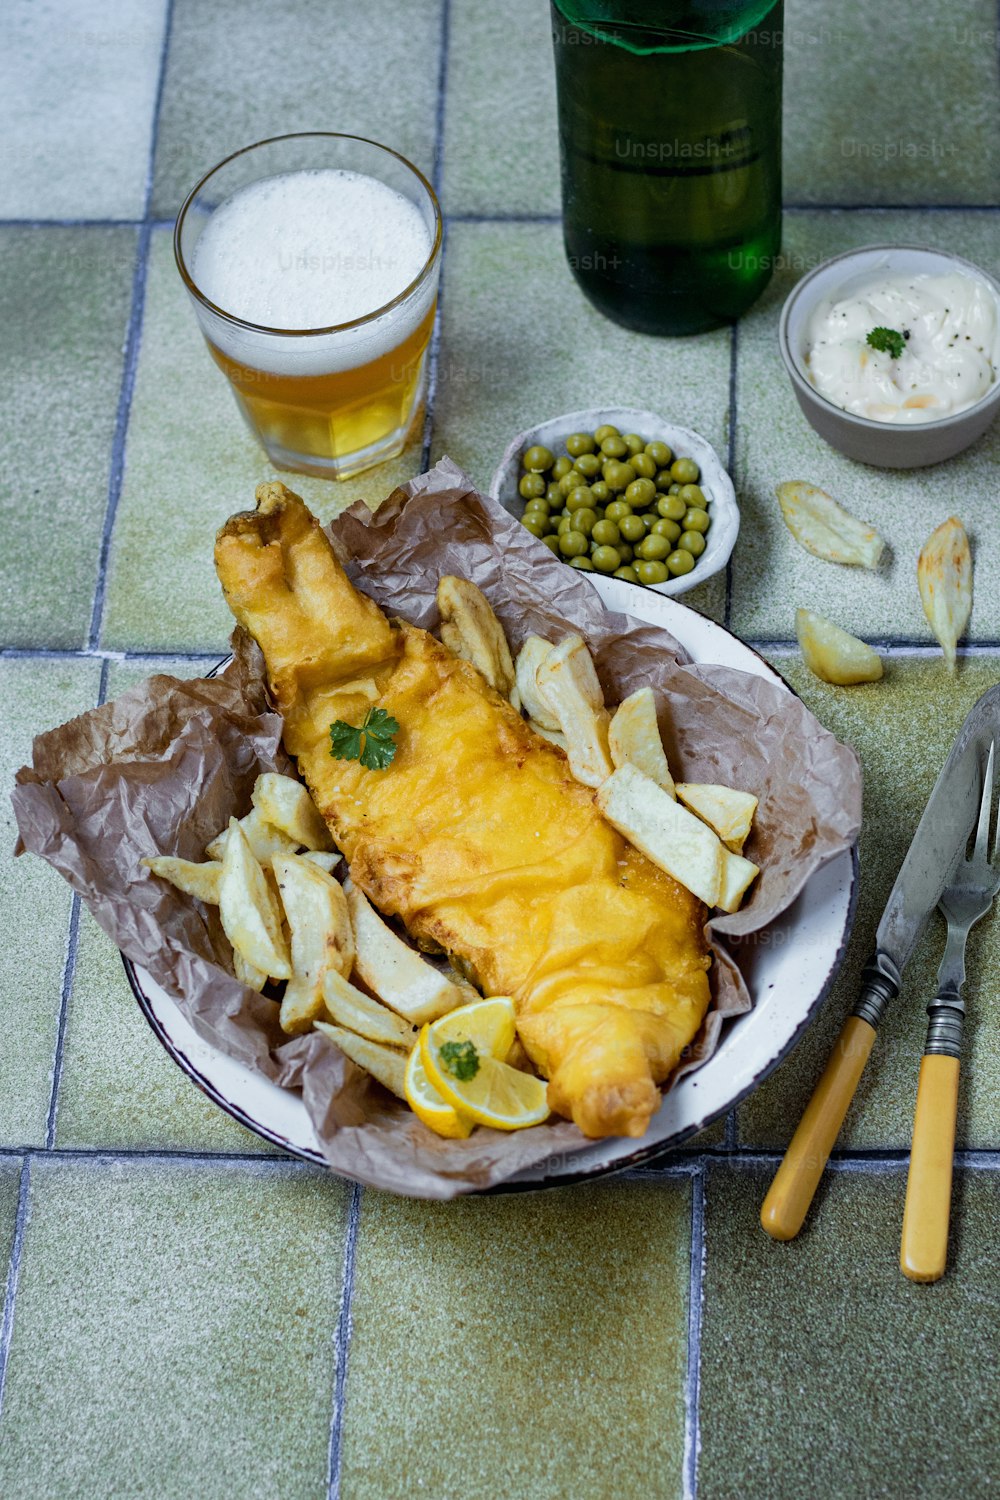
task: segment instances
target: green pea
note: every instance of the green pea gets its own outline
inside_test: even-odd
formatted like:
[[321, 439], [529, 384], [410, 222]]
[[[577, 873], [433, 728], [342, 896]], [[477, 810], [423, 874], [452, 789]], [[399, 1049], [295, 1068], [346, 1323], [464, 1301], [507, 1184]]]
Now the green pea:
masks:
[[572, 528], [581, 532], [588, 537], [592, 534], [595, 524], [599, 524], [596, 510], [590, 507], [584, 507], [574, 512], [572, 518]]
[[614, 547], [609, 545], [602, 545], [593, 550], [591, 554], [591, 560], [595, 569], [603, 574], [611, 574], [622, 564], [618, 550]]
[[708, 500], [701, 488], [695, 484], [684, 484], [679, 491], [679, 497], [684, 500], [687, 506], [707, 509]]
[[697, 482], [700, 476], [700, 471], [696, 462], [689, 458], [676, 458], [671, 465], [671, 473], [675, 482], [682, 485]]
[[641, 519], [643, 523], [645, 533], [649, 534], [656, 522], [660, 518], [655, 511], [649, 511], [641, 513]]
[[655, 522], [651, 530], [651, 535], [660, 535], [672, 543], [676, 543], [681, 535], [681, 527], [672, 519], [661, 518]]
[[592, 493], [589, 487], [584, 485], [579, 485], [566, 494], [566, 507], [571, 513], [586, 507], [592, 507], [593, 503]]
[[577, 432], [568, 436], [566, 440], [566, 448], [569, 455], [575, 459], [580, 456], [592, 454], [596, 445], [594, 437], [587, 433]]
[[666, 560], [666, 564], [669, 571], [673, 576], [681, 576], [690, 572], [695, 566], [694, 556], [686, 550], [678, 549], [670, 554]]
[[534, 514], [526, 514], [522, 519], [522, 525], [535, 537], [542, 538], [550, 528], [548, 518]]
[[562, 503], [562, 493], [558, 482], [550, 482], [546, 489], [545, 498], [552, 504], [558, 503], [560, 506]]
[[641, 477], [636, 479], [627, 487], [624, 497], [634, 509], [639, 510], [649, 507], [654, 501], [656, 496], [655, 485], [647, 478]]
[[604, 457], [619, 460], [625, 458], [629, 451], [627, 444], [620, 436], [610, 436], [601, 441], [601, 451]]
[[572, 460], [564, 455], [556, 459], [551, 471], [553, 480], [559, 481], [570, 472], [573, 467]]
[[561, 491], [564, 497], [568, 496], [573, 489], [580, 487], [584, 484], [583, 476], [576, 470], [571, 468], [559, 481]]
[[657, 502], [656, 509], [661, 517], [674, 521], [680, 521], [686, 513], [687, 508], [680, 495], [667, 495], [661, 495]]
[[657, 472], [655, 464], [648, 453], [633, 453], [628, 460], [639, 477], [652, 480]]
[[544, 495], [547, 487], [544, 479], [540, 473], [530, 472], [522, 476], [518, 486], [520, 495], [527, 500], [540, 497]]
[[553, 533], [541, 538], [543, 542], [555, 555], [559, 555], [559, 536]]
[[665, 469], [671, 463], [673, 455], [669, 445], [659, 440], [654, 440], [646, 444], [645, 452], [653, 461], [657, 469]]
[[581, 555], [573, 557], [570, 561], [570, 566], [581, 571], [594, 571], [594, 566], [590, 558], [586, 556]]
[[685, 512], [682, 529], [692, 531], [704, 533], [709, 529], [711, 522], [707, 512], [697, 507], [692, 507]]
[[628, 502], [622, 499], [616, 499], [607, 505], [605, 509], [605, 520], [618, 523], [623, 519], [632, 515], [632, 507]]
[[688, 530], [681, 533], [678, 542], [678, 549], [687, 551], [697, 558], [704, 552], [706, 544], [702, 533]]
[[609, 424], [603, 424], [596, 429], [593, 435], [595, 443], [599, 446], [608, 438], [620, 436], [619, 430], [616, 426]]
[[623, 492], [635, 479], [635, 472], [630, 464], [613, 459], [604, 465], [603, 478], [612, 492]]
[[634, 554], [633, 547], [626, 542], [619, 542], [616, 549], [619, 553], [620, 559], [623, 564], [628, 564], [632, 562]]
[[611, 491], [603, 479], [595, 481], [590, 487], [593, 499], [599, 504], [603, 505], [608, 503], [611, 498]]
[[591, 536], [595, 542], [603, 546], [617, 546], [621, 540], [619, 528], [612, 519], [608, 519], [606, 515], [604, 520], [599, 520], [592, 530]]
[[651, 560], [635, 563], [635, 570], [641, 583], [647, 585], [658, 584], [667, 581], [668, 571], [663, 561]]
[[526, 512], [539, 512], [547, 516], [551, 513], [552, 507], [544, 497], [535, 497], [528, 500], [524, 508]]
[[657, 473], [655, 480], [657, 489], [664, 492], [668, 491], [674, 482], [671, 474], [669, 468]]
[[621, 567], [616, 570], [613, 576], [620, 579], [633, 583], [639, 583], [639, 578], [635, 568], [627, 565]]
[[576, 469], [588, 480], [598, 475], [601, 471], [602, 461], [596, 453], [591, 452], [576, 456], [574, 461]]
[[646, 535], [646, 529], [639, 515], [630, 514], [622, 517], [618, 524], [622, 536], [629, 542], [635, 542], [641, 540]]
[[539, 474], [547, 471], [553, 466], [555, 459], [551, 451], [543, 445], [533, 445], [527, 449], [522, 458], [523, 465], [526, 470]]
[[639, 545], [637, 549], [637, 555], [645, 561], [660, 561], [666, 558], [671, 552], [671, 543], [667, 538], [651, 532]]
[[573, 558], [586, 554], [589, 550], [588, 538], [582, 533], [573, 528], [565, 531], [560, 538], [560, 551], [564, 557]]
[[560, 518], [557, 524], [557, 535], [561, 537], [569, 530], [573, 528], [572, 517], [568, 515]]
[[627, 449], [630, 454], [638, 454], [644, 451], [645, 443], [643, 439], [634, 433], [627, 433], [622, 436], [622, 440], [626, 445]]

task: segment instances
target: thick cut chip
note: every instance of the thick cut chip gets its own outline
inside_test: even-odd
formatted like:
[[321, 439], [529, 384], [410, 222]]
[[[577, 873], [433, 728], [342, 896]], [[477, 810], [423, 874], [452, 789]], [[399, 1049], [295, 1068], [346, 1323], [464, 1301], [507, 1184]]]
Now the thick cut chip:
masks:
[[224, 930], [234, 948], [255, 968], [275, 979], [290, 979], [292, 974], [289, 952], [282, 928], [282, 916], [278, 902], [239, 822], [231, 817], [228, 833], [220, 887], [220, 914]]
[[472, 662], [492, 686], [505, 697], [510, 697], [515, 688], [515, 671], [508, 644], [502, 627], [487, 599], [479, 588], [467, 580], [445, 574], [438, 583], [437, 601], [442, 620], [442, 640], [454, 653]]
[[657, 865], [709, 906], [717, 906], [722, 883], [723, 845], [711, 829], [631, 764], [626, 764], [614, 772], [597, 791], [597, 804], [607, 821]]
[[398, 937], [377, 913], [360, 890], [348, 880], [345, 887], [355, 938], [355, 971], [363, 982], [389, 1006], [409, 1021], [418, 1025], [436, 1019], [468, 1000], [468, 991], [452, 982]]
[[301, 858], [329, 874], [341, 863], [342, 855], [338, 852], [328, 852], [317, 850], [307, 850], [301, 854]]
[[717, 784], [678, 783], [675, 788], [678, 799], [712, 827], [730, 851], [739, 854], [751, 830], [753, 820], [759, 800], [751, 794]]
[[968, 623], [972, 605], [972, 559], [967, 535], [963, 525], [956, 517], [951, 517], [932, 533], [919, 554], [917, 570], [919, 591], [925, 615], [943, 649], [949, 672], [954, 672], [956, 664], [956, 646]]
[[258, 992], [262, 992], [267, 982], [268, 977], [264, 972], [248, 962], [235, 947], [233, 951], [234, 970], [236, 978], [246, 986]]
[[551, 731], [559, 731], [559, 721], [540, 691], [537, 682], [537, 670], [553, 649], [551, 643], [536, 635], [528, 635], [518, 655], [516, 663], [516, 680], [522, 706], [534, 723], [534, 727]]
[[566, 739], [566, 751], [573, 776], [584, 785], [598, 788], [613, 771], [608, 744], [609, 715], [604, 706], [602, 690], [587, 646], [579, 635], [571, 635], [553, 648], [538, 668], [536, 678], [538, 688], [558, 720], [560, 729]]
[[[237, 821], [257, 861], [263, 865], [269, 865], [274, 853], [294, 852], [298, 846], [286, 833], [270, 824], [258, 808], [254, 807], [247, 815]], [[228, 828], [218, 834], [206, 848], [206, 856], [212, 860], [223, 861], [229, 834]]]
[[612, 717], [609, 729], [609, 749], [614, 766], [618, 768], [627, 763], [633, 764], [672, 797], [674, 793], [674, 783], [663, 747], [657, 720], [655, 697], [651, 688], [645, 686], [624, 699]]
[[353, 932], [343, 887], [333, 877], [297, 854], [274, 855], [273, 868], [291, 937], [292, 976], [288, 982], [282, 1002], [279, 1020], [283, 1030], [292, 1035], [308, 1030], [316, 1019], [324, 1014], [324, 981], [331, 970], [346, 978], [351, 972], [354, 956]]
[[796, 612], [796, 632], [805, 663], [810, 670], [821, 679], [833, 684], [846, 685], [878, 681], [883, 675], [883, 665], [879, 656], [871, 647], [821, 615], [800, 607]]
[[331, 969], [324, 979], [325, 1006], [331, 1020], [362, 1036], [385, 1045], [410, 1049], [417, 1039], [418, 1028], [405, 1020], [387, 1006], [369, 996]]
[[566, 752], [568, 742], [565, 736], [560, 731], [547, 729], [532, 719], [528, 719], [529, 726], [542, 738]]
[[213, 861], [197, 863], [169, 856], [143, 858], [140, 863], [156, 875], [167, 880], [179, 890], [208, 904], [218, 904], [220, 885], [223, 867], [221, 862]]
[[884, 539], [867, 523], [859, 521], [823, 490], [801, 480], [779, 484], [775, 491], [788, 529], [799, 543], [813, 555], [832, 562], [874, 569], [878, 567], [885, 548]]
[[344, 1028], [317, 1020], [316, 1029], [323, 1032], [348, 1058], [401, 1100], [406, 1101], [405, 1077], [406, 1073], [407, 1054], [395, 1047], [385, 1046], [358, 1035]]
[[334, 847], [328, 828], [305, 785], [296, 779], [273, 772], [265, 772], [257, 778], [252, 795], [253, 804], [267, 822], [294, 841], [310, 850], [331, 851]]
[[722, 878], [718, 906], [727, 913], [733, 913], [739, 908], [744, 894], [759, 872], [759, 867], [741, 855], [725, 849], [723, 855]]

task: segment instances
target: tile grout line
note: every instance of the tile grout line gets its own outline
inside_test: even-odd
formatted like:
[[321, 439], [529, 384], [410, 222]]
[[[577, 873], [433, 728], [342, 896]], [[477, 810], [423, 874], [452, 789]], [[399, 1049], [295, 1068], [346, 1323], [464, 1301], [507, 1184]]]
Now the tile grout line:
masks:
[[23, 1247], [29, 1212], [30, 1173], [31, 1167], [29, 1158], [24, 1158], [21, 1169], [14, 1232], [8, 1266], [2, 1319], [0, 1323], [0, 1416], [2, 1412], [8, 1364], [14, 1324], [14, 1312]]
[[[448, 238], [448, 218], [442, 210], [442, 240], [440, 252], [438, 289], [434, 321], [428, 353], [427, 389], [421, 448], [421, 470], [426, 472], [430, 464], [439, 371], [442, 328], [442, 289], [444, 264]], [[440, 50], [435, 125], [435, 145], [431, 176], [432, 187], [440, 205], [442, 190], [444, 147], [444, 127], [450, 31], [450, 0], [441, 0], [441, 11], [439, 41]]]
[[328, 1500], [340, 1500], [341, 1470], [348, 1355], [352, 1329], [351, 1306], [353, 1294], [357, 1241], [363, 1189], [357, 1182], [352, 1187], [344, 1252], [342, 1297], [333, 1339], [335, 1360], [335, 1374], [328, 1455]]
[[684, 1500], [697, 1500], [698, 1464], [700, 1449], [699, 1412], [702, 1310], [703, 1303], [705, 1246], [704, 1227], [705, 1187], [706, 1170], [703, 1166], [691, 1180], [691, 1233], [687, 1351], [687, 1367], [685, 1383], [685, 1407], [683, 1473], [682, 1480]]
[[[163, 37], [151, 124], [150, 145], [144, 194], [143, 221], [147, 226], [153, 222], [151, 213], [153, 196], [156, 154], [158, 145], [162, 109], [173, 24], [174, 0], [166, 0]], [[174, 220], [156, 221], [170, 224]]]

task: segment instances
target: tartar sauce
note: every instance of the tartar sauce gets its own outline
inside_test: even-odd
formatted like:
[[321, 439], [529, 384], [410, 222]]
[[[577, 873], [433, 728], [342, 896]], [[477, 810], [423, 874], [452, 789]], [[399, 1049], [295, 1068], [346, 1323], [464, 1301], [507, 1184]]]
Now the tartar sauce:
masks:
[[[996, 298], [986, 284], [956, 271], [945, 275], [918, 274], [885, 276], [854, 293], [822, 299], [808, 323], [806, 358], [811, 381], [821, 395], [845, 411], [879, 421], [907, 424], [937, 420], [966, 409], [982, 398], [996, 381], [1000, 359]], [[875, 328], [895, 330], [904, 337], [904, 350], [898, 358], [868, 346], [867, 336]]]

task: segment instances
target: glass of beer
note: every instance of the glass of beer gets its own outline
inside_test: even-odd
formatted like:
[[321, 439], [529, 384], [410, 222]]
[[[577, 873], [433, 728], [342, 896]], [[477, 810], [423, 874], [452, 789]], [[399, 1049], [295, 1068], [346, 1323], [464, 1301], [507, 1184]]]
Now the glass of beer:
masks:
[[240, 410], [276, 467], [341, 480], [398, 454], [422, 412], [428, 346], [435, 316], [442, 240], [441, 212], [433, 189], [420, 172], [394, 150], [360, 137], [330, 133], [301, 133], [268, 139], [233, 154], [205, 175], [186, 199], [175, 225], [174, 252], [211, 355], [229, 379]]

